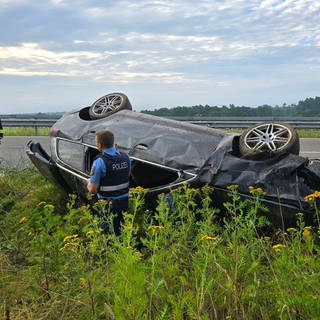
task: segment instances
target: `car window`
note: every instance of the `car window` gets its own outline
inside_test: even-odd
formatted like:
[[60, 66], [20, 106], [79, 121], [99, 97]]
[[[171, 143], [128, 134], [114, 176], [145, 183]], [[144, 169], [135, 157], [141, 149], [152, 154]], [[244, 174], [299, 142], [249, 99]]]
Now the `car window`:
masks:
[[88, 174], [89, 174], [91, 170], [92, 164], [94, 160], [99, 153], [99, 151], [95, 148], [88, 147], [85, 153], [85, 160], [84, 171]]
[[77, 143], [59, 139], [58, 142], [57, 148], [58, 154], [58, 156], [62, 161], [78, 170], [83, 170], [84, 147], [82, 144]]

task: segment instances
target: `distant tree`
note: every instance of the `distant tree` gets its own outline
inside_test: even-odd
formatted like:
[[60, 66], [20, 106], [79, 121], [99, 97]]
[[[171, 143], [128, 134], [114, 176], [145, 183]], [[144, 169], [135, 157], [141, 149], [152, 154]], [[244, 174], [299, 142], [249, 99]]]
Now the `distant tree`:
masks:
[[210, 116], [214, 117], [225, 116], [291, 116], [320, 117], [320, 97], [316, 97], [314, 98], [308, 98], [303, 101], [299, 101], [297, 106], [296, 104], [287, 105], [287, 103], [283, 103], [282, 106], [277, 105], [274, 107], [265, 104], [254, 108], [243, 106], [235, 106], [233, 103], [228, 106], [224, 105], [220, 107], [216, 106], [202, 105], [197, 105], [189, 107], [185, 106], [180, 106], [172, 108], [165, 108], [155, 109], [154, 111], [144, 110], [140, 112], [150, 114], [161, 116]]

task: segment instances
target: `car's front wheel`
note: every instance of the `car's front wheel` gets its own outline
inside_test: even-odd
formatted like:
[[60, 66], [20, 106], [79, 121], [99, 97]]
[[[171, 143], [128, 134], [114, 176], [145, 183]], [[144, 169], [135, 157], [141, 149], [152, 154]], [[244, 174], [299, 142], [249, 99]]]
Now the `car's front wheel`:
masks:
[[250, 158], [263, 159], [267, 157], [288, 153], [299, 154], [300, 149], [299, 140], [296, 130], [288, 124], [276, 121], [270, 121], [254, 125], [245, 130], [240, 137], [239, 144], [240, 152], [242, 156]]
[[125, 95], [121, 93], [112, 93], [104, 96], [100, 98], [92, 104], [92, 105], [89, 110], [89, 114], [91, 119], [99, 119], [103, 118], [123, 109], [132, 110], [132, 107], [130, 102], [126, 95]]

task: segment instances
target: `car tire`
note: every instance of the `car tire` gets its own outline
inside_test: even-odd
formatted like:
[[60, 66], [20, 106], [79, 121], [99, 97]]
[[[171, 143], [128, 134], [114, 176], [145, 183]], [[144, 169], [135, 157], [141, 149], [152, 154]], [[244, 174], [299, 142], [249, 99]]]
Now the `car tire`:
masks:
[[239, 148], [241, 156], [247, 158], [261, 160], [286, 153], [290, 153], [298, 155], [300, 150], [299, 138], [295, 129], [291, 125], [276, 121], [269, 121], [251, 126], [242, 133], [239, 140]]
[[92, 104], [92, 105], [89, 110], [89, 115], [91, 119], [100, 119], [108, 116], [123, 109], [132, 110], [132, 107], [130, 102], [126, 95], [125, 95], [121, 93], [112, 93], [104, 96], [100, 98]]

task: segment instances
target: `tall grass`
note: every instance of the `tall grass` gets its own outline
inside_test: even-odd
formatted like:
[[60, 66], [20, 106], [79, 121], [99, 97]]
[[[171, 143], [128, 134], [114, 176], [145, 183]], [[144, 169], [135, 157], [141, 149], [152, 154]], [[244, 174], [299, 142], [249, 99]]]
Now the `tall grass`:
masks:
[[[117, 237], [112, 230], [112, 219], [106, 202], [101, 201], [95, 204], [94, 211], [106, 216], [104, 223], [110, 224], [110, 233], [102, 234], [99, 227], [101, 223], [89, 205], [80, 201], [75, 195], [65, 196], [33, 170], [27, 170], [19, 174], [13, 171], [4, 173], [0, 179], [0, 316], [5, 319], [319, 319], [320, 309], [319, 298], [320, 294], [319, 225], [305, 226], [302, 214], [297, 217], [297, 226], [284, 231], [273, 230], [264, 235], [268, 212], [261, 216], [263, 190], [250, 188], [250, 192], [255, 196], [254, 200], [244, 202], [238, 197], [237, 186], [230, 186], [230, 199], [221, 210], [216, 209], [211, 194], [212, 188], [193, 189], [185, 186], [166, 195], [160, 195], [154, 213], [145, 208], [149, 201], [144, 189], [131, 190], [130, 208], [125, 216], [121, 235]], [[309, 198], [317, 209], [318, 193]]]
[[48, 136], [49, 134], [49, 128], [43, 127], [37, 128], [37, 130], [33, 127], [5, 127], [4, 129], [3, 127], [3, 132], [4, 136], [32, 136], [36, 135], [41, 136]]

